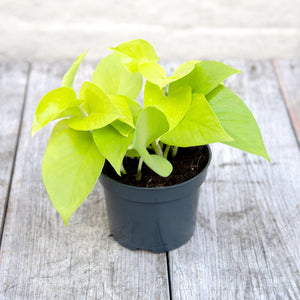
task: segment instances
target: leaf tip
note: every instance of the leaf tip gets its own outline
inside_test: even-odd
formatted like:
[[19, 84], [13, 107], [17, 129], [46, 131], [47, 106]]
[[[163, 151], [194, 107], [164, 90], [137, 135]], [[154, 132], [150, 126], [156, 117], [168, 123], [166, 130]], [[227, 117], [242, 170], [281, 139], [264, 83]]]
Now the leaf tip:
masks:
[[31, 129], [30, 134], [31, 137], [33, 137], [37, 132], [38, 131], [40, 130], [40, 127], [34, 122]]
[[64, 215], [61, 213], [60, 214], [65, 226], [67, 227], [68, 225], [68, 221], [69, 223], [70, 216]]
[[35, 137], [33, 136], [37, 133], [36, 132], [32, 127], [30, 134], [31, 137]]
[[267, 152], [264, 156], [265, 160], [266, 158], [268, 162], [271, 162], [271, 160]]

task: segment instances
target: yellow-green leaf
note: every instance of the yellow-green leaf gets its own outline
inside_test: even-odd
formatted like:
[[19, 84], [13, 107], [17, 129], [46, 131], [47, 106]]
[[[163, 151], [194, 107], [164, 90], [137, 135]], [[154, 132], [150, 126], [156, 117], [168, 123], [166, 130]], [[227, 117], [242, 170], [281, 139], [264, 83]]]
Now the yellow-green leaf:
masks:
[[76, 94], [74, 90], [68, 87], [61, 87], [51, 91], [44, 96], [39, 103], [36, 110], [32, 127], [31, 132], [32, 136], [39, 130], [50, 122], [58, 118], [61, 113], [67, 109], [71, 107], [79, 105], [81, 103], [77, 99]]
[[261, 156], [270, 161], [270, 159], [265, 148], [260, 130], [252, 114], [244, 102], [234, 93], [229, 89], [222, 85], [220, 85], [206, 96], [210, 105], [216, 114], [226, 132], [235, 139], [232, 141], [223, 142], [223, 143], [247, 152]]
[[90, 132], [82, 132], [67, 128], [54, 136], [49, 142], [46, 150], [44, 156], [42, 168], [42, 175], [43, 181], [49, 196], [54, 206], [61, 216], [66, 226], [70, 217], [86, 198], [95, 185], [103, 167], [105, 159], [99, 151], [93, 140], [92, 136]]
[[111, 123], [111, 124], [120, 134], [126, 137], [130, 134], [129, 133], [133, 131], [134, 130], [133, 127], [119, 120], [116, 120]]
[[144, 106], [153, 106], [157, 108], [164, 113], [167, 118], [169, 125], [169, 129], [170, 131], [177, 126], [177, 125], [183, 118], [187, 112], [190, 106], [192, 94], [191, 93], [191, 88], [188, 86], [183, 86], [177, 89], [170, 92], [168, 96], [165, 96], [162, 90], [158, 86], [147, 81], [145, 85], [144, 94]]
[[141, 74], [137, 73], [132, 73], [122, 64], [121, 59], [116, 53], [113, 53], [101, 60], [94, 72], [92, 78], [92, 82], [99, 86], [106, 94], [117, 95], [121, 95], [129, 97], [135, 99], [140, 92], [143, 84], [143, 80]]
[[108, 48], [113, 51], [119, 55], [124, 65], [126, 65], [128, 69], [132, 72], [138, 72], [138, 68], [139, 64], [146, 62], [152, 62], [156, 63], [159, 59], [155, 52], [153, 46], [148, 42], [142, 39], [137, 39], [125, 42], [116, 47]]
[[110, 163], [118, 174], [120, 175], [120, 167], [128, 147], [131, 143], [133, 139], [134, 134], [135, 133], [131, 132], [128, 137], [122, 135], [115, 129], [110, 125], [101, 128], [93, 131], [93, 137], [96, 144], [98, 148], [102, 154]]
[[[178, 67], [170, 77], [167, 77], [165, 71], [162, 66], [156, 63], [142, 63], [144, 64], [139, 65], [139, 72], [149, 81], [159, 86], [160, 88], [161, 89], [167, 85], [182, 78], [191, 72], [199, 61], [193, 60], [195, 61], [189, 61], [185, 63]], [[184, 87], [184, 84], [180, 85]]]
[[165, 134], [161, 139], [161, 141], [167, 144], [182, 147], [197, 146], [217, 142], [231, 141], [233, 140], [225, 131], [221, 125], [216, 115], [206, 100], [204, 95], [200, 94], [193, 94], [192, 98], [192, 102], [188, 111], [180, 123], [171, 131]]
[[74, 129], [79, 130], [92, 130], [96, 129], [101, 128], [111, 123], [116, 119], [125, 117], [114, 105], [107, 95], [96, 85], [90, 82], [84, 82], [81, 88], [80, 93], [80, 99], [84, 101], [82, 105], [87, 115], [83, 117], [74, 117], [67, 120], [68, 126]]
[[64, 87], [68, 87], [72, 88], [73, 86], [73, 82], [78, 69], [83, 59], [87, 53], [89, 51], [87, 51], [82, 54], [78, 56], [71, 67], [64, 76], [63, 78], [62, 85]]
[[136, 128], [132, 148], [138, 151], [145, 163], [154, 171], [161, 176], [165, 177], [169, 176], [172, 171], [172, 166], [169, 161], [162, 157], [157, 155], [150, 155], [146, 149], [149, 144], [153, 142], [160, 137], [169, 130], [169, 125], [166, 117], [161, 111], [156, 108], [151, 106], [146, 106], [142, 111], [139, 116], [137, 120]]
[[127, 98], [126, 96], [114, 95], [110, 95], [109, 98], [113, 104], [119, 111], [123, 116], [118, 119], [123, 122], [132, 127], [134, 127], [133, 119], [131, 111], [129, 107]]
[[184, 77], [178, 80], [171, 83], [169, 89], [170, 91], [184, 85], [190, 85], [193, 93], [197, 93], [205, 95], [211, 91], [227, 78], [231, 75], [242, 72], [220, 62], [212, 61], [201, 61], [195, 65], [194, 70]]

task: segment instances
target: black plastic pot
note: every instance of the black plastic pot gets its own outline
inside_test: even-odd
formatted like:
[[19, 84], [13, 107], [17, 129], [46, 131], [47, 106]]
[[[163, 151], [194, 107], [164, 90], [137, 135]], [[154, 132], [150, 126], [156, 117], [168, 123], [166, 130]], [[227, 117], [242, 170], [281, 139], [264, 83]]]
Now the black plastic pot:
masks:
[[144, 249], [157, 253], [169, 251], [179, 247], [187, 242], [193, 235], [195, 228], [198, 202], [200, 186], [206, 178], [207, 170], [211, 160], [211, 151], [208, 145], [209, 158], [205, 167], [198, 175], [187, 181], [173, 186], [153, 188], [146, 188], [130, 186], [118, 182], [104, 175], [100, 175], [100, 181], [104, 188], [105, 198], [111, 233], [116, 241], [127, 248], [133, 250]]

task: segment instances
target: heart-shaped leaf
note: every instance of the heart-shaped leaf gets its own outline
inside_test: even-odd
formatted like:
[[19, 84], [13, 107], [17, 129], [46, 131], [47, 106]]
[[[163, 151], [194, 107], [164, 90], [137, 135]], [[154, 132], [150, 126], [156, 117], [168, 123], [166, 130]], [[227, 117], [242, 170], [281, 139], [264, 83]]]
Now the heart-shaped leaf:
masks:
[[125, 98], [127, 102], [127, 103], [132, 114], [133, 122], [135, 125], [137, 120], [137, 119], [139, 115], [142, 110], [141, 104], [137, 102], [137, 101], [127, 97]]
[[50, 122], [58, 118], [60, 114], [61, 114], [68, 108], [80, 105], [81, 102], [77, 100], [76, 94], [74, 90], [68, 87], [61, 87], [51, 91], [44, 96], [39, 103], [36, 110], [32, 127], [31, 132], [32, 136], [39, 130]]
[[92, 130], [96, 129], [101, 128], [111, 123], [116, 119], [125, 117], [114, 105], [107, 95], [96, 85], [90, 82], [84, 82], [81, 88], [80, 93], [80, 99], [84, 101], [82, 105], [88, 116], [82, 117], [76, 117], [68, 119], [67, 122], [68, 126], [74, 129], [79, 130]]
[[169, 130], [169, 125], [166, 117], [160, 110], [156, 108], [151, 106], [146, 106], [142, 111], [139, 116], [137, 121], [135, 135], [133, 144], [133, 148], [137, 149], [141, 148], [145, 148], [149, 146], [153, 142], [160, 137]]
[[129, 133], [133, 131], [133, 127], [119, 120], [116, 120], [110, 124], [122, 135], [126, 137], [130, 134]]
[[223, 81], [229, 76], [238, 73], [242, 72], [220, 62], [212, 61], [201, 61], [195, 65], [194, 70], [186, 76], [178, 80], [171, 83], [169, 89], [170, 91], [184, 85], [190, 85], [193, 93], [197, 93], [206, 95], [215, 88]]
[[204, 95], [200, 94], [193, 94], [192, 98], [192, 102], [188, 111], [180, 123], [171, 131], [165, 134], [161, 139], [161, 141], [167, 144], [182, 147], [186, 147], [203, 145], [216, 142], [231, 141], [233, 140], [225, 131], [221, 125], [216, 115], [206, 100]]
[[81, 108], [80, 107], [81, 101], [77, 101], [80, 103], [78, 106], [74, 106], [67, 108], [58, 115], [55, 119], [69, 118], [72, 117], [84, 117], [84, 114]]
[[184, 116], [187, 112], [190, 106], [192, 97], [191, 90], [190, 86], [184, 86], [170, 92], [168, 96], [165, 96], [162, 90], [158, 86], [147, 81], [145, 85], [144, 94], [144, 106], [153, 106], [157, 108], [164, 113], [167, 118], [169, 125], [169, 129], [170, 131], [177, 126], [178, 123], [182, 120]]
[[135, 39], [118, 45], [120, 46], [108, 48], [118, 54], [123, 62], [131, 72], [138, 72], [138, 68], [139, 64], [146, 62], [152, 62], [156, 63], [159, 59], [155, 52], [155, 51], [152, 45], [146, 41], [142, 39]]
[[[139, 65], [139, 72], [149, 81], [159, 86], [160, 88], [161, 89], [172, 82], [176, 81], [190, 73], [194, 68], [196, 63], [200, 62], [195, 60], [193, 61], [189, 61], [183, 64], [177, 68], [173, 74], [169, 77], [167, 77], [164, 69], [159, 64], [155, 63], [144, 63]], [[180, 85], [184, 87], [184, 84]]]
[[143, 84], [143, 80], [141, 74], [137, 73], [132, 73], [122, 64], [121, 59], [115, 52], [100, 61], [93, 74], [92, 78], [92, 82], [99, 86], [106, 94], [117, 95], [121, 95], [129, 97], [135, 99], [140, 92]]
[[132, 127], [134, 127], [133, 119], [131, 111], [129, 107], [127, 97], [118, 95], [110, 95], [109, 98], [113, 104], [119, 111], [123, 116], [118, 119], [123, 122]]
[[120, 175], [120, 167], [128, 147], [131, 143], [133, 139], [134, 135], [133, 131], [126, 137], [121, 135], [113, 126], [109, 125], [102, 128], [93, 131], [93, 137], [96, 144], [98, 148], [102, 154], [110, 163], [118, 174]]
[[210, 105], [216, 114], [226, 132], [235, 139], [232, 141], [223, 142], [223, 143], [250, 153], [258, 155], [263, 157], [270, 161], [270, 159], [265, 148], [260, 130], [252, 114], [244, 102], [234, 93], [229, 89], [222, 85], [220, 85], [206, 96]]
[[145, 148], [141, 148], [140, 150], [139, 148], [139, 153], [141, 156], [145, 164], [155, 172], [159, 175], [163, 177], [168, 177], [171, 173], [173, 169], [172, 165], [168, 160], [161, 156], [154, 154], [149, 154], [147, 150]]
[[150, 168], [161, 176], [165, 177], [169, 176], [172, 171], [172, 166], [169, 161], [164, 158], [157, 155], [150, 155], [146, 149], [149, 144], [153, 142], [160, 137], [169, 130], [169, 125], [166, 117], [161, 111], [156, 108], [151, 106], [146, 106], [143, 110], [138, 117], [136, 127], [135, 134], [132, 147], [138, 151], [144, 161]]
[[69, 128], [65, 119], [58, 121], [53, 128], [51, 134], [49, 138], [48, 143], [58, 134], [64, 130]]
[[68, 128], [55, 135], [49, 142], [46, 150], [44, 156], [42, 168], [42, 175], [43, 181], [49, 196], [54, 206], [64, 220], [66, 226], [70, 217], [85, 199], [93, 188], [102, 170], [105, 159], [99, 151], [93, 140], [92, 136], [90, 132], [81, 132]]

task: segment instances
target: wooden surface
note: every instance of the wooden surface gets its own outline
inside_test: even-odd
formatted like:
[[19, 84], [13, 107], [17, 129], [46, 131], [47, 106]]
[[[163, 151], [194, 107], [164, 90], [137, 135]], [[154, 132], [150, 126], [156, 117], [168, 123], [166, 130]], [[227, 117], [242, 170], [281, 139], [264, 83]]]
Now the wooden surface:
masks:
[[20, 124], [25, 96], [29, 65], [25, 63], [0, 63], [0, 89], [1, 93], [0, 126], [1, 130], [0, 135], [0, 228], [0, 245], [1, 243], [1, 229], [4, 221], [7, 202], [10, 191], [11, 175], [14, 168], [14, 163], [20, 128]]
[[274, 61], [275, 68], [281, 87], [291, 119], [299, 144], [300, 142], [300, 82], [300, 60], [280, 60]]
[[[271, 160], [271, 164], [259, 157], [244, 153], [221, 144], [213, 145], [213, 160], [206, 180], [201, 189], [196, 231], [194, 237], [184, 246], [167, 254], [155, 254], [145, 251], [134, 252], [121, 247], [110, 237], [102, 188], [99, 183], [84, 203], [72, 217], [67, 229], [53, 208], [42, 183], [40, 171], [42, 158], [50, 128], [45, 129], [34, 138], [29, 135], [35, 107], [40, 99], [47, 91], [60, 85], [60, 81], [69, 63], [35, 63], [30, 66], [25, 63], [9, 64], [0, 62], [0, 85], [1, 89], [0, 132], [0, 214], [3, 232], [0, 253], [0, 299], [212, 299], [300, 299], [300, 175], [300, 155], [296, 137], [299, 106], [299, 95], [296, 84], [300, 82], [299, 70], [300, 61], [291, 60], [269, 61], [230, 60], [225, 62], [242, 70], [244, 74], [234, 76], [227, 82], [228, 86], [241, 96], [249, 106], [259, 123]], [[84, 64], [76, 81], [77, 89], [80, 80], [89, 79], [93, 65]], [[167, 64], [169, 72], [176, 67], [177, 63]]]

